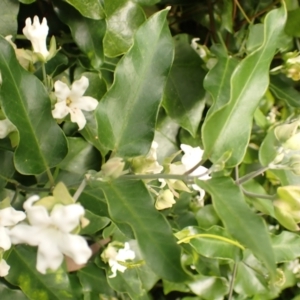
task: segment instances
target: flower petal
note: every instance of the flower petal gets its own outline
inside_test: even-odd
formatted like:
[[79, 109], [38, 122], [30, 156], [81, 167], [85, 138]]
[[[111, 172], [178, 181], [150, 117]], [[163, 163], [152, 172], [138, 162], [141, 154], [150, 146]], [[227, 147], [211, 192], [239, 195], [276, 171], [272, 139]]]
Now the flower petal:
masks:
[[15, 225], [26, 218], [26, 214], [24, 212], [15, 210], [13, 207], [8, 207], [4, 209], [1, 209], [0, 212], [0, 226], [11, 226]]
[[86, 241], [83, 237], [77, 235], [69, 234], [61, 234], [61, 237], [58, 242], [58, 246], [60, 251], [64, 254], [71, 258], [78, 264], [85, 264], [91, 256], [92, 255], [92, 251], [89, 247]]
[[73, 100], [74, 97], [74, 100], [80, 98], [85, 92], [89, 85], [89, 81], [87, 77], [83, 76], [78, 80], [74, 81], [71, 88], [70, 97]]
[[52, 210], [51, 215], [51, 219], [53, 224], [61, 231], [65, 233], [71, 232], [74, 229], [80, 224], [80, 219], [84, 214], [84, 208], [79, 204], [72, 204], [64, 206], [65, 205], [56, 204]]
[[95, 110], [98, 104], [98, 102], [96, 99], [89, 96], [84, 96], [72, 102], [70, 105], [71, 109], [72, 107], [76, 107], [82, 110], [89, 111]]
[[202, 158], [204, 151], [199, 147], [192, 147], [188, 145], [184, 144], [181, 144], [180, 147], [183, 151], [185, 154], [183, 155], [181, 160], [182, 164], [184, 164], [187, 169], [187, 170], [192, 168], [193, 167], [202, 160]]
[[39, 200], [39, 196], [35, 195], [26, 200], [23, 205], [23, 206], [26, 211], [28, 220], [31, 225], [42, 226], [46, 226], [52, 223], [48, 213], [47, 209], [44, 206], [40, 205], [33, 206], [33, 203]]
[[17, 129], [16, 128], [8, 119], [7, 119], [3, 119], [5, 120], [0, 120], [0, 138], [2, 139], [6, 137], [9, 133]]
[[4, 277], [4, 276], [8, 275], [10, 267], [4, 259], [1, 259], [0, 264], [0, 277]]
[[86, 120], [84, 115], [80, 109], [74, 107], [70, 109], [71, 121], [78, 124], [79, 130], [83, 129], [86, 123]]
[[40, 239], [40, 242], [38, 246], [37, 261], [36, 267], [39, 272], [43, 274], [45, 274], [48, 268], [54, 271], [58, 269], [62, 263], [63, 261], [63, 255], [57, 245], [58, 241], [61, 236], [56, 234], [59, 233], [55, 230], [51, 230], [51, 229], [44, 232], [42, 239]]
[[62, 119], [69, 114], [70, 110], [68, 106], [67, 106], [65, 101], [61, 101], [56, 103], [54, 109], [52, 110], [52, 114], [53, 118], [58, 119]]
[[39, 244], [39, 240], [41, 232], [41, 228], [40, 227], [25, 225], [27, 224], [19, 224], [9, 230], [9, 235], [12, 243], [14, 244], [18, 244], [23, 243], [28, 244], [32, 246], [36, 246]]
[[69, 88], [66, 84], [59, 80], [57, 80], [54, 85], [55, 90], [55, 94], [59, 102], [62, 101], [66, 101], [67, 98], [70, 97], [70, 92], [71, 92]]
[[0, 248], [1, 248], [6, 251], [6, 250], [10, 249], [11, 245], [11, 241], [9, 236], [8, 234], [8, 230], [2, 226], [0, 226]]

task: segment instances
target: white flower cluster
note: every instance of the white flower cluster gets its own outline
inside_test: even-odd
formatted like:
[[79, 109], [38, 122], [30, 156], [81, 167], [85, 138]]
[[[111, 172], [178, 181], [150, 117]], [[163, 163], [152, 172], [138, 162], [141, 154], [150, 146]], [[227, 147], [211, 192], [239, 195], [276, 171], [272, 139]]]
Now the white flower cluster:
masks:
[[[76, 229], [80, 226], [80, 220], [84, 214], [84, 208], [79, 204], [73, 204], [67, 205], [55, 204], [50, 213], [47, 210], [43, 205], [33, 205], [40, 198], [36, 195], [29, 198], [23, 205], [25, 212], [17, 211], [13, 208], [9, 207], [0, 210], [0, 249], [3, 252], [9, 249], [12, 244], [18, 244], [22, 243], [38, 247], [36, 268], [40, 273], [45, 274], [48, 269], [54, 270], [58, 269], [62, 262], [65, 255], [73, 259], [78, 264], [85, 264], [91, 256], [92, 252], [84, 238], [72, 233]], [[0, 276], [7, 276], [9, 267], [3, 257], [0, 262]]]
[[[83, 96], [89, 85], [89, 81], [87, 77], [83, 76], [78, 80], [73, 82], [71, 90], [66, 84], [59, 80], [56, 81], [54, 85], [54, 93], [57, 99], [57, 102], [52, 112], [53, 117], [57, 119], [64, 119], [69, 113], [71, 117], [71, 121], [78, 124], [79, 130], [83, 129], [86, 123], [86, 120], [82, 110], [87, 111], [92, 111], [97, 107], [98, 101], [90, 96]], [[38, 54], [42, 61], [47, 61], [54, 55], [47, 50], [46, 41], [49, 29], [47, 21], [44, 17], [41, 24], [37, 15], [35, 16], [32, 23], [30, 17], [25, 20], [26, 26], [24, 27], [23, 32], [27, 39], [31, 41], [34, 53]]]
[[127, 268], [126, 263], [128, 264], [127, 260], [131, 261], [136, 258], [135, 257], [135, 253], [134, 251], [130, 249], [130, 246], [128, 242], [125, 242], [124, 247], [124, 248], [117, 249], [113, 244], [114, 243], [110, 243], [106, 249], [105, 249], [101, 255], [102, 258], [104, 262], [108, 262], [108, 263], [111, 268], [112, 274], [107, 277], [112, 278], [113, 278], [117, 276], [117, 271], [124, 273]]
[[[181, 159], [181, 162], [169, 163], [165, 166], [164, 174], [182, 175], [190, 171], [189, 175], [197, 178], [201, 180], [207, 180], [211, 178], [209, 175], [209, 170], [202, 166], [198, 166], [193, 170], [196, 165], [201, 162], [204, 151], [199, 147], [192, 147], [185, 144], [181, 144], [180, 147], [184, 154]], [[174, 179], [164, 179], [162, 178], [158, 180], [161, 182], [160, 191], [158, 192], [148, 186], [150, 191], [154, 193], [157, 197], [155, 205], [156, 209], [160, 210], [172, 207], [176, 202], [174, 197], [179, 197], [177, 190], [191, 192], [183, 181]], [[158, 144], [154, 141], [148, 154], [144, 157], [139, 157], [132, 160], [132, 168], [134, 173], [139, 174], [160, 174], [164, 168], [157, 161], [157, 153]], [[205, 191], [195, 184], [192, 184], [191, 187], [200, 194], [198, 198], [200, 202], [205, 197]], [[162, 189], [167, 185], [169, 189]]]

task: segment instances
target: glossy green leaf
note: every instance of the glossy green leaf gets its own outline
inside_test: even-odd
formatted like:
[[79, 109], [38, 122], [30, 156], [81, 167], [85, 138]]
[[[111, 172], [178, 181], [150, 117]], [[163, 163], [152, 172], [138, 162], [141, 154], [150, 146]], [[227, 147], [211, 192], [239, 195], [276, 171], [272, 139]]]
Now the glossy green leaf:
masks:
[[113, 150], [116, 155], [123, 156], [136, 156], [146, 154], [149, 149], [154, 136], [155, 123], [164, 87], [172, 61], [173, 55], [173, 42], [168, 27], [166, 16], [169, 10], [163, 10], [153, 16], [138, 29], [135, 36], [133, 45], [120, 61], [117, 66], [115, 73], [115, 79], [113, 84], [110, 89], [101, 101], [97, 107], [96, 114], [98, 125], [98, 136], [101, 143], [106, 151]]
[[165, 279], [176, 282], [184, 281], [188, 278], [181, 266], [180, 261], [180, 249], [175, 240], [172, 233], [171, 228], [165, 218], [155, 209], [153, 200], [144, 184], [139, 181], [121, 181], [116, 181], [108, 183], [93, 182], [103, 189], [111, 218], [121, 226], [123, 222], [131, 227], [137, 240], [141, 253], [147, 264], [156, 274]]
[[231, 178], [221, 177], [219, 178], [213, 178], [207, 181], [203, 181], [197, 180], [197, 184], [211, 194], [215, 210], [224, 224], [230, 234], [242, 244], [252, 250], [255, 255], [264, 263], [272, 275], [275, 276], [275, 260], [268, 231], [262, 219], [251, 210], [245, 202], [244, 197], [239, 187], [235, 184]]
[[282, 8], [271, 11], [265, 18], [264, 29], [265, 34], [263, 43], [259, 48], [244, 59], [236, 68], [231, 78], [231, 89], [229, 101], [220, 109], [211, 113], [209, 118], [206, 119], [202, 128], [203, 142], [205, 150], [205, 156], [215, 162], [228, 150], [233, 154], [227, 162], [227, 166], [234, 166], [240, 163], [244, 156], [248, 145], [252, 124], [253, 115], [260, 100], [266, 91], [269, 82], [269, 66], [273, 58], [275, 51], [278, 46], [278, 42], [285, 23], [286, 17], [285, 6], [280, 7]]
[[159, 146], [157, 153], [158, 161], [163, 162], [164, 159], [172, 155], [179, 150], [177, 144], [177, 137], [180, 126], [169, 117], [162, 114], [161, 113], [158, 117], [155, 134], [154, 140], [158, 143], [158, 148]]
[[3, 81], [0, 90], [0, 98], [1, 106], [6, 115], [17, 128], [19, 133], [20, 141], [15, 153], [14, 161], [16, 169], [21, 173], [26, 174], [39, 174], [45, 171], [49, 168], [57, 165], [67, 154], [67, 144], [65, 136], [53, 118], [51, 112], [51, 105], [50, 100], [42, 83], [33, 75], [24, 70], [19, 64], [15, 56], [14, 50], [8, 42], [4, 38], [0, 37], [0, 69]]
[[132, 299], [143, 300], [152, 299], [147, 297], [147, 292], [143, 289], [136, 269], [135, 268], [133, 269], [128, 269], [123, 273], [119, 272], [117, 276], [113, 278], [109, 278], [107, 279], [109, 284], [112, 288], [114, 290], [123, 293], [127, 293], [130, 297]]
[[4, 36], [11, 35], [15, 35], [17, 32], [18, 26], [17, 17], [19, 9], [19, 4], [17, 1], [9, 0], [1, 0], [0, 3], [0, 35]]
[[227, 294], [229, 289], [229, 285], [225, 278], [210, 276], [208, 276], [198, 275], [194, 277], [194, 281], [193, 282], [188, 284], [188, 285], [192, 292], [199, 296], [201, 296], [201, 299], [209, 300], [216, 299], [221, 299]]
[[107, 28], [106, 33], [104, 39], [104, 51], [106, 56], [111, 57], [115, 57], [125, 53], [131, 46], [133, 42], [133, 36], [136, 31], [141, 24], [145, 21], [145, 16], [142, 8], [131, 0], [106, 0], [105, 3], [106, 20]]
[[85, 213], [84, 217], [89, 220], [89, 224], [85, 227], [81, 229], [80, 234], [82, 235], [89, 234], [93, 234], [107, 226], [110, 222], [110, 221], [111, 220], [106, 217], [99, 216], [90, 211], [86, 209], [85, 208]]
[[102, 19], [104, 16], [104, 11], [100, 1], [98, 0], [63, 0], [70, 4], [75, 8], [85, 17], [98, 20], [98, 19]]
[[[90, 96], [100, 101], [107, 90], [107, 86], [105, 81], [100, 74], [88, 72], [84, 72], [82, 75], [86, 76], [89, 80], [89, 86], [85, 93], [86, 96]], [[79, 133], [90, 143], [101, 152], [103, 150], [100, 142], [99, 141], [97, 129], [97, 124], [95, 116], [93, 112], [85, 112], [86, 122], [87, 120], [86, 126]]]
[[234, 290], [238, 293], [244, 295], [252, 296], [256, 295], [260, 293], [266, 293], [268, 290], [268, 282], [266, 278], [267, 273], [259, 261], [249, 252], [247, 252], [243, 261], [238, 264], [237, 272], [234, 284]]
[[275, 76], [271, 76], [270, 90], [280, 99], [283, 100], [289, 105], [293, 107], [300, 107], [300, 93], [294, 88], [292, 80], [282, 77], [284, 76], [277, 75]]
[[36, 1], [37, 0], [19, 0], [19, 2], [26, 4], [30, 4]]
[[29, 299], [50, 300], [57, 300], [74, 299], [72, 294], [69, 280], [67, 274], [63, 269], [60, 269], [55, 272], [49, 273], [44, 275], [38, 272], [35, 267], [36, 263], [36, 251], [34, 248], [26, 246], [18, 246], [11, 249], [8, 257], [7, 262], [11, 267], [8, 275], [5, 277], [8, 282], [14, 285], [19, 286]]
[[4, 188], [6, 184], [8, 179], [10, 179], [13, 175], [15, 171], [13, 160], [13, 152], [10, 151], [0, 150], [0, 189]]
[[83, 293], [87, 296], [91, 294], [95, 294], [97, 297], [94, 299], [99, 299], [99, 294], [109, 296], [113, 296], [114, 294], [113, 290], [112, 290], [108, 284], [105, 273], [103, 270], [98, 268], [95, 264], [91, 263], [90, 262], [87, 266], [82, 269], [79, 270], [77, 274], [83, 289]]
[[209, 204], [198, 210], [195, 216], [199, 226], [200, 227], [204, 229], [207, 229], [213, 226], [214, 225], [218, 225], [220, 222], [220, 220], [214, 209], [213, 205]]
[[286, 231], [282, 231], [279, 235], [275, 235], [271, 237], [274, 252], [276, 261], [278, 263], [286, 262], [294, 260], [299, 257], [300, 257], [300, 246], [299, 248], [300, 239], [299, 235], [291, 232]]
[[82, 52], [86, 54], [89, 59], [92, 66], [97, 70], [102, 65], [104, 60], [103, 41], [104, 34], [106, 29], [105, 20], [95, 20], [89, 19], [84, 17], [73, 8], [69, 5], [61, 1], [57, 0], [53, 0], [54, 10], [62, 22], [68, 25], [71, 31], [74, 40]]
[[300, 18], [299, 20], [300, 14], [300, 8], [298, 8], [288, 12], [288, 16], [285, 28], [285, 32], [289, 35], [295, 37], [300, 37]]
[[263, 166], [267, 166], [272, 162], [274, 161], [278, 154], [278, 148], [280, 144], [276, 137], [274, 133], [274, 128], [271, 128], [262, 142], [261, 146], [259, 150], [259, 160], [262, 165]]
[[185, 34], [174, 36], [175, 46], [175, 56], [173, 64], [171, 68], [164, 93], [163, 105], [166, 110], [168, 115], [191, 134], [195, 138], [205, 104], [204, 94], [205, 96], [205, 91], [203, 87], [203, 80], [206, 72], [202, 68], [202, 61], [190, 45], [189, 37]]
[[25, 295], [21, 290], [13, 289], [11, 289], [6, 286], [2, 283], [0, 281], [0, 290], [1, 300], [28, 300], [28, 299]]
[[[241, 254], [241, 250], [235, 240], [233, 240], [224, 228], [218, 226], [214, 226], [206, 230], [194, 226], [190, 226], [178, 232], [174, 235], [181, 241], [183, 240], [187, 243], [191, 245], [196, 252], [206, 257], [213, 258], [230, 260], [234, 261], [238, 260], [238, 259]], [[188, 239], [190, 235], [193, 238]]]
[[238, 60], [227, 54], [224, 49], [219, 46], [214, 45], [211, 50], [218, 60], [216, 64], [207, 74], [204, 81], [204, 87], [211, 95], [213, 99], [213, 103], [208, 112], [208, 116], [206, 118], [214, 112], [218, 110], [224, 106], [228, 102], [230, 98], [230, 79], [233, 72], [238, 63]]
[[59, 165], [60, 168], [67, 171], [79, 174], [83, 174], [87, 171], [91, 169], [98, 170], [100, 166], [99, 162], [100, 158], [99, 152], [90, 144], [81, 138], [74, 138], [68, 137], [69, 150], [70, 149], [68, 154], [65, 158]]

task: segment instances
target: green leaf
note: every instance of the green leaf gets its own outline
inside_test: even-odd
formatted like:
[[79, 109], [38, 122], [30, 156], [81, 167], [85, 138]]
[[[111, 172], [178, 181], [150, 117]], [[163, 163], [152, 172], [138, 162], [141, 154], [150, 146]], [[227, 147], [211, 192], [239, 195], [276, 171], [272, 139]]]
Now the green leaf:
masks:
[[57, 0], [53, 0], [54, 10], [62, 22], [68, 25], [71, 31], [72, 36], [74, 40], [82, 52], [86, 54], [90, 61], [92, 65], [97, 71], [103, 63], [104, 59], [103, 43], [103, 39], [106, 29], [105, 20], [95, 20], [89, 19], [84, 17], [73, 8], [69, 5], [61, 1]]
[[277, 98], [283, 100], [289, 105], [293, 107], [300, 107], [300, 102], [299, 97], [300, 99], [300, 93], [293, 87], [294, 83], [292, 80], [282, 77], [284, 76], [277, 75], [275, 76], [271, 76], [270, 90], [275, 94]]
[[52, 272], [44, 275], [38, 272], [35, 267], [36, 263], [36, 252], [32, 247], [24, 246], [18, 246], [11, 249], [8, 257], [7, 262], [11, 267], [8, 274], [5, 278], [8, 282], [14, 285], [19, 286], [29, 299], [50, 300], [56, 300], [74, 299], [70, 287], [70, 283], [67, 274], [64, 270], [60, 268], [56, 272]]
[[275, 51], [278, 46], [278, 41], [282, 32], [285, 23], [286, 15], [285, 6], [272, 11], [265, 17], [264, 30], [265, 34], [263, 43], [259, 48], [244, 59], [236, 68], [231, 77], [231, 91], [229, 101], [220, 109], [211, 113], [209, 118], [206, 119], [202, 129], [203, 142], [205, 150], [205, 157], [210, 159], [214, 162], [218, 161], [226, 151], [232, 152], [232, 155], [226, 164], [229, 167], [235, 166], [241, 162], [246, 151], [250, 136], [253, 115], [260, 100], [266, 91], [269, 83], [269, 66], [273, 58]]
[[298, 8], [288, 12], [288, 16], [285, 28], [285, 33], [291, 36], [296, 37], [300, 37], [300, 18], [299, 20], [300, 14], [300, 8]]
[[94, 19], [96, 20], [101, 19], [104, 17], [104, 11], [99, 0], [64, 0], [78, 10], [84, 17]]
[[127, 293], [130, 297], [132, 299], [142, 300], [151, 299], [147, 297], [147, 292], [143, 289], [136, 269], [135, 268], [133, 269], [127, 269], [124, 273], [118, 272], [117, 276], [113, 278], [107, 278], [109, 284], [112, 288], [114, 290], [123, 293]]
[[15, 171], [13, 160], [13, 152], [4, 150], [0, 150], [0, 189], [4, 188], [6, 186], [7, 180], [11, 178], [13, 175]]
[[17, 33], [18, 25], [17, 19], [19, 8], [19, 3], [15, 1], [11, 0], [1, 0], [0, 3], [0, 35], [5, 36], [10, 35], [14, 35]]
[[85, 141], [84, 139], [80, 138], [73, 137], [69, 137], [68, 140], [70, 150], [68, 154], [63, 161], [59, 164], [59, 168], [73, 173], [82, 174], [82, 175], [87, 171], [91, 169], [98, 169], [99, 167], [100, 156], [98, 151], [90, 144]]
[[95, 264], [91, 263], [90, 262], [87, 266], [82, 269], [79, 270], [77, 274], [83, 289], [83, 292], [85, 295], [90, 294], [96, 294], [99, 300], [99, 294], [109, 296], [113, 296], [114, 294], [113, 290], [109, 286], [107, 281], [105, 272], [103, 270], [98, 268]]
[[211, 50], [213, 54], [215, 54], [218, 60], [216, 64], [207, 74], [204, 81], [204, 87], [211, 95], [213, 99], [213, 103], [208, 112], [208, 116], [207, 117], [224, 106], [228, 102], [230, 98], [230, 79], [233, 72], [238, 63], [238, 60], [227, 54], [224, 49], [219, 46], [214, 45]]
[[213, 205], [209, 204], [198, 210], [195, 216], [199, 226], [200, 227], [204, 229], [207, 229], [211, 227], [220, 223], [220, 220], [213, 207]]
[[185, 34], [174, 36], [175, 46], [175, 56], [166, 85], [163, 101], [163, 105], [169, 116], [190, 133], [194, 137], [195, 137], [202, 115], [205, 103], [204, 95], [206, 94], [202, 83], [206, 72], [201, 68], [202, 61], [190, 45], [189, 37]]
[[21, 173], [26, 174], [39, 174], [45, 171], [49, 168], [56, 166], [67, 154], [67, 142], [63, 133], [52, 116], [50, 100], [42, 83], [33, 75], [24, 70], [19, 64], [15, 56], [14, 49], [4, 38], [0, 37], [0, 69], [3, 81], [0, 90], [0, 98], [1, 106], [7, 116], [10, 120], [18, 129], [20, 141], [15, 153], [14, 161], [16, 169]]
[[272, 275], [275, 276], [275, 260], [268, 231], [261, 217], [257, 216], [248, 206], [245, 202], [244, 197], [239, 187], [235, 184], [231, 178], [219, 177], [221, 178], [213, 178], [207, 181], [203, 181], [197, 180], [197, 184], [211, 194], [215, 210], [224, 224], [230, 234], [242, 244], [252, 250], [255, 255], [264, 263]]
[[105, 3], [106, 20], [107, 28], [106, 33], [104, 39], [104, 51], [106, 56], [111, 57], [115, 57], [125, 53], [131, 46], [133, 42], [133, 36], [136, 31], [141, 24], [145, 22], [145, 16], [142, 8], [138, 5], [132, 1], [128, 0], [106, 0]]
[[2, 283], [0, 281], [0, 290], [1, 300], [28, 300], [28, 299], [25, 295], [21, 290], [11, 289], [6, 286]]
[[99, 216], [88, 210], [85, 210], [85, 214], [84, 217], [88, 219], [90, 223], [85, 227], [81, 229], [80, 234], [82, 235], [89, 234], [93, 234], [107, 226], [110, 222], [110, 219], [106, 218], [108, 217], [103, 217]]
[[199, 296], [201, 296], [201, 299], [209, 300], [214, 299], [223, 299], [224, 296], [228, 293], [229, 287], [228, 283], [225, 278], [210, 276], [209, 276], [198, 275], [194, 277], [194, 281], [193, 282], [188, 284], [188, 285], [192, 292]]
[[180, 126], [172, 120], [169, 116], [165, 116], [160, 114], [158, 117], [155, 134], [154, 140], [158, 143], [158, 149], [157, 153], [158, 161], [161, 162], [167, 157], [171, 156], [172, 155], [176, 152], [178, 151], [177, 141], [177, 137]]
[[194, 248], [196, 252], [206, 257], [213, 258], [230, 260], [235, 261], [241, 256], [241, 250], [235, 240], [233, 240], [224, 228], [218, 226], [214, 226], [206, 230], [194, 226], [190, 226], [178, 232], [175, 235], [179, 240], [189, 244]]
[[[244, 260], [238, 264], [237, 273], [236, 278], [234, 284], [234, 290], [239, 294], [251, 296], [256, 295], [260, 293], [264, 293], [268, 291], [268, 283], [266, 279], [266, 271], [258, 260], [247, 250]], [[268, 299], [270, 298], [265, 298]]]
[[299, 257], [300, 257], [300, 246], [299, 248], [300, 238], [298, 234], [297, 234], [286, 231], [282, 231], [279, 235], [275, 235], [271, 237], [274, 252], [276, 261], [278, 263], [286, 262], [294, 260]]
[[118, 226], [121, 226], [123, 222], [131, 227], [137, 240], [141, 253], [147, 264], [155, 273], [161, 277], [170, 281], [179, 282], [186, 280], [188, 277], [181, 267], [180, 258], [180, 248], [176, 243], [169, 225], [165, 218], [155, 209], [153, 200], [144, 184], [139, 181], [124, 181], [115, 181], [110, 183], [94, 182], [93, 185], [98, 185], [103, 190], [108, 206], [110, 216], [112, 220], [117, 222]]
[[[101, 152], [103, 151], [103, 150], [99, 141], [97, 129], [97, 124], [95, 116], [93, 112], [85, 112], [86, 121], [87, 121], [86, 125], [80, 132], [80, 133], [84, 138]], [[93, 73], [89, 72], [84, 72], [82, 75], [86, 76], [89, 80], [89, 86], [85, 93], [86, 96], [90, 96], [96, 99], [100, 100], [106, 92], [107, 88], [105, 80], [102, 78], [100, 74]]]
[[159, 0], [133, 0], [136, 2], [143, 5], [150, 6], [151, 6], [161, 1]]
[[173, 42], [168, 27], [166, 16], [169, 10], [163, 10], [153, 16], [138, 29], [135, 36], [133, 45], [127, 53], [123, 57], [118, 64], [115, 73], [115, 79], [113, 84], [110, 89], [99, 104], [96, 111], [96, 116], [98, 124], [99, 141], [107, 151], [112, 150], [119, 156], [133, 156], [144, 155], [149, 151], [154, 135], [155, 123], [164, 87], [172, 61], [173, 55]]

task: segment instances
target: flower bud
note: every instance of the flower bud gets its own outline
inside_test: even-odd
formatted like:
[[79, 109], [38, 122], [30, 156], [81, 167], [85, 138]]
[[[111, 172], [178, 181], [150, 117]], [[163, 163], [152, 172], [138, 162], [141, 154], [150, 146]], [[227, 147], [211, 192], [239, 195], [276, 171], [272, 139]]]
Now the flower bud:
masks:
[[101, 172], [100, 172], [103, 177], [103, 178], [112, 179], [118, 178], [121, 174], [122, 175], [125, 164], [122, 158], [118, 157], [114, 157], [114, 158], [109, 159], [106, 163], [102, 165]]
[[161, 190], [155, 204], [155, 208], [158, 210], [161, 210], [172, 207], [176, 202], [174, 199], [174, 196], [172, 192], [169, 189], [165, 190]]

